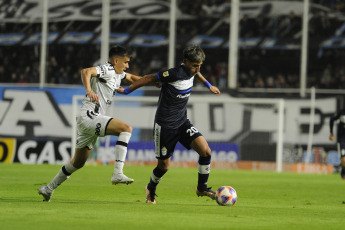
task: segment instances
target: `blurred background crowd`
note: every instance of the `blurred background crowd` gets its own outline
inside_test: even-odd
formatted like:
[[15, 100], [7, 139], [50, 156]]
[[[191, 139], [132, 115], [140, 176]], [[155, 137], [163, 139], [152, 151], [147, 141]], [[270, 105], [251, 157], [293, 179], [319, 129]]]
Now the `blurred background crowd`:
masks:
[[[302, 25], [302, 14], [292, 10], [287, 13], [276, 15], [265, 14], [265, 5], [261, 13], [256, 18], [242, 12], [239, 24], [239, 34], [240, 44], [238, 56], [239, 60], [238, 73], [238, 88], [299, 88], [300, 80], [300, 72]], [[314, 87], [324, 89], [345, 89], [345, 44], [345, 2], [338, 0], [312, 0], [310, 5], [308, 58], [307, 87]], [[197, 36], [207, 36], [211, 38], [224, 38], [224, 42], [217, 45], [207, 43], [200, 43], [207, 55], [201, 72], [214, 84], [221, 88], [227, 88], [228, 62], [228, 49], [226, 45], [229, 38], [229, 22], [230, 14], [229, 1], [221, 0], [177, 0], [178, 10], [183, 14], [193, 16], [193, 19], [178, 19], [176, 27], [177, 31], [176, 64], [182, 61], [182, 49]], [[59, 32], [58, 37], [48, 45], [47, 66], [47, 83], [56, 84], [81, 84], [80, 75], [80, 69], [99, 64], [100, 44], [93, 42], [100, 34], [101, 21], [69, 21], [49, 22], [48, 32]], [[0, 44], [0, 83], [39, 83], [40, 43], [26, 44], [20, 42], [16, 44]], [[134, 45], [129, 39], [121, 44], [130, 47], [134, 53], [128, 72], [141, 75], [167, 69], [168, 44], [164, 43], [159, 45], [146, 46]], [[163, 36], [169, 39], [169, 21], [152, 19], [139, 18], [111, 20], [111, 33], [128, 34], [132, 37], [141, 34]], [[41, 23], [18, 23], [0, 22], [0, 34], [24, 33], [26, 38], [33, 34], [41, 32]], [[70, 31], [81, 32], [92, 31], [94, 35], [90, 42], [66, 43], [61, 42], [61, 38]], [[274, 46], [265, 45], [268, 41], [274, 41]], [[240, 1], [249, 4], [261, 1]], [[288, 1], [297, 3], [302, 5], [304, 1]]]

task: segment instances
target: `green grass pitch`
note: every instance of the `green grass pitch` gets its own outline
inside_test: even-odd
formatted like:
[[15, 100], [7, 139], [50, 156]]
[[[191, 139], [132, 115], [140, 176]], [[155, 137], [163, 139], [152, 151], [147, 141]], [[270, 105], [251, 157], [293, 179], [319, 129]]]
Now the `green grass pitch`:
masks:
[[216, 189], [223, 185], [233, 186], [238, 192], [238, 201], [234, 207], [219, 207], [216, 202], [204, 197], [197, 197], [195, 193], [197, 174], [197, 168], [171, 168], [162, 180], [157, 189], [158, 196], [156, 205], [149, 205], [145, 203], [145, 193], [144, 188], [149, 180], [153, 166], [125, 166], [125, 173], [136, 180], [132, 185], [111, 185], [110, 179], [114, 166], [86, 166], [72, 175], [67, 181], [54, 192], [51, 202], [42, 202], [42, 198], [37, 193], [37, 188], [49, 182], [62, 166], [56, 165], [40, 165], [0, 164], [0, 229], [36, 229], [84, 229], [211, 229], [272, 229], [276, 230], [291, 229], [295, 230], [300, 229], [343, 229], [345, 212], [345, 181], [341, 180], [339, 174], [329, 175], [321, 175], [286, 173], [241, 171], [212, 169], [209, 180], [209, 185]]

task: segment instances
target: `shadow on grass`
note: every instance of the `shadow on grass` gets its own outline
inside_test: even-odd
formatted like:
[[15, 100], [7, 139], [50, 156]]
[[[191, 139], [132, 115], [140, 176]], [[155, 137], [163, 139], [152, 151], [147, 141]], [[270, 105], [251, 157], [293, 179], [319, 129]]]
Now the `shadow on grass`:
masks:
[[[84, 200], [86, 199], [80, 200], [58, 200], [60, 199], [53, 200], [49, 202], [43, 202], [42, 200], [34, 199], [31, 197], [23, 197], [19, 198], [11, 197], [0, 197], [0, 203], [44, 203], [55, 204], [53, 203], [60, 204], [69, 204], [90, 205], [94, 205], [92, 204], [101, 205], [107, 205], [124, 204], [128, 205], [139, 204], [143, 204], [147, 206], [172, 206], [181, 205], [177, 203], [166, 202], [162, 202], [155, 205], [147, 204], [146, 204], [145, 200], [125, 201], [121, 201], [99, 200]], [[198, 204], [193, 203], [193, 206], [198, 206], [203, 207], [207, 206], [214, 205], [212, 201], [207, 201], [206, 203], [202, 203]]]

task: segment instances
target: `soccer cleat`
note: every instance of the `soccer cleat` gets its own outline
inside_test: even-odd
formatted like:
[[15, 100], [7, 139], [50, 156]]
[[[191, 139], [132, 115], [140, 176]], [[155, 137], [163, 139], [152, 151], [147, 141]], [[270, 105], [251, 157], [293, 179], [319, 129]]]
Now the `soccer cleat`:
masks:
[[48, 202], [50, 202], [50, 199], [53, 194], [53, 191], [50, 191], [47, 186], [43, 186], [38, 189], [38, 194], [43, 196], [44, 200], [43, 198], [43, 201]]
[[150, 191], [146, 185], [145, 189], [146, 195], [146, 203], [151, 204], [156, 204], [155, 196], [157, 196], [154, 191]]
[[122, 184], [127, 184], [127, 185], [132, 183], [135, 181], [132, 179], [127, 177], [126, 175], [122, 174], [113, 174], [111, 180], [111, 181], [113, 185]]
[[206, 188], [202, 191], [199, 191], [197, 187], [196, 192], [196, 193], [198, 197], [201, 196], [207, 196], [214, 200], [216, 200], [216, 193], [210, 189], [213, 187], [208, 187], [210, 188]]

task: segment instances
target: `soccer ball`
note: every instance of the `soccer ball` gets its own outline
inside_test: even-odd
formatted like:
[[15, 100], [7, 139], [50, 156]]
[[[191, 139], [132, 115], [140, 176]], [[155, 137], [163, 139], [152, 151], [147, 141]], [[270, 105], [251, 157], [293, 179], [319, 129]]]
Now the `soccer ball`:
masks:
[[219, 206], [232, 206], [236, 203], [237, 199], [237, 193], [235, 189], [230, 186], [223, 186], [219, 188], [216, 193], [216, 200]]

